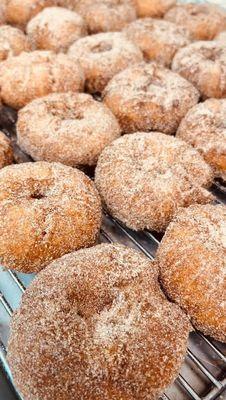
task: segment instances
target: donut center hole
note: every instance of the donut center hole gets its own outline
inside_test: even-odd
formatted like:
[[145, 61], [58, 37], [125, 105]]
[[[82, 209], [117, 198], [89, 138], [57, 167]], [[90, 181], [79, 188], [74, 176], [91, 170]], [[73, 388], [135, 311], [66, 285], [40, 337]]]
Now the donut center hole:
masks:
[[46, 197], [44, 194], [38, 191], [31, 194], [31, 199], [40, 200]]
[[112, 50], [112, 46], [111, 44], [106, 42], [101, 42], [103, 43], [100, 43], [96, 45], [91, 49], [93, 53], [99, 53], [106, 52]]

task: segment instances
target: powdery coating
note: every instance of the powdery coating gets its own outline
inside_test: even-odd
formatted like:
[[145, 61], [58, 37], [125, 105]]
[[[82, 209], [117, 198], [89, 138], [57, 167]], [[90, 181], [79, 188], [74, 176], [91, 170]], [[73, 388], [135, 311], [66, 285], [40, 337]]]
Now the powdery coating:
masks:
[[210, 99], [193, 107], [188, 113], [182, 121], [177, 132], [177, 136], [186, 141], [197, 149], [203, 156], [207, 163], [209, 163], [214, 170], [215, 175], [221, 177], [226, 181], [226, 121], [225, 117], [226, 113], [226, 99], [218, 100], [220, 99]]
[[182, 48], [190, 43], [189, 36], [189, 32], [184, 28], [167, 21], [148, 18], [145, 18], [134, 21], [125, 28], [125, 35], [136, 44], [142, 51], [146, 60], [148, 61], [153, 60], [165, 66], [170, 66], [173, 58], [178, 49]]
[[27, 37], [21, 30], [14, 27], [12, 27], [8, 25], [4, 25], [0, 26], [0, 61], [2, 61], [6, 59], [10, 56], [14, 56], [18, 55], [22, 52], [31, 50], [31, 45]]
[[197, 90], [187, 81], [180, 76], [153, 62], [149, 64], [142, 63], [128, 68], [114, 77], [106, 87], [103, 93], [103, 99], [118, 119], [124, 132], [128, 133], [138, 131], [147, 130], [158, 130], [172, 135], [176, 130], [181, 120], [192, 106], [198, 102], [199, 94]]
[[124, 246], [103, 244], [95, 247], [70, 254], [61, 258], [42, 271], [25, 293], [19, 310], [14, 314], [8, 351], [8, 359], [16, 385], [26, 400], [94, 400], [154, 400], [177, 375], [186, 351], [186, 346], [190, 325], [187, 318], [178, 307], [167, 300], [160, 289], [157, 279], [157, 270], [154, 264], [141, 254]]
[[203, 98], [222, 98], [226, 97], [226, 46], [222, 45], [222, 43], [217, 41], [198, 41], [200, 42], [193, 43], [184, 48], [179, 50], [175, 56], [172, 65], [172, 70], [180, 74], [194, 85], [200, 92]]
[[133, 0], [82, 0], [75, 6], [75, 10], [84, 17], [85, 20], [88, 27], [89, 33], [95, 33], [111, 31], [119, 31], [123, 29], [126, 24], [136, 19], [136, 13], [135, 6]]
[[193, 206], [179, 212], [169, 226], [158, 250], [158, 257], [161, 273], [161, 281], [169, 297], [177, 303], [187, 312], [196, 328], [220, 341], [226, 342], [226, 232], [226, 206], [218, 205], [207, 205], [205, 206]]
[[169, 21], [173, 22], [184, 27], [188, 29], [190, 33], [192, 38], [196, 40], [213, 40], [217, 33], [218, 33], [226, 28], [226, 13], [224, 9], [218, 6], [211, 4], [191, 4], [183, 4], [175, 6], [166, 13], [165, 18]]
[[68, 56], [64, 54], [56, 54], [50, 51], [35, 51], [31, 53], [22, 53], [18, 56], [9, 58], [0, 64], [0, 95], [3, 101], [8, 105], [16, 109], [20, 108], [36, 98], [41, 97], [54, 92], [82, 91], [84, 84], [84, 76], [82, 71], [80, 65], [73, 60]]
[[101, 92], [114, 75], [128, 67], [136, 63], [143, 61], [142, 53], [136, 45], [125, 37], [121, 32], [108, 32], [106, 33], [101, 33], [80, 39], [70, 47], [68, 54], [80, 63], [84, 71], [86, 79], [86, 88], [90, 93]]
[[226, 31], [222, 31], [224, 32], [220, 32], [216, 37], [215, 40], [219, 41], [218, 40], [225, 44], [226, 44]]
[[176, 4], [176, 0], [135, 0], [136, 7], [137, 11], [137, 15], [142, 18], [145, 17], [153, 17], [158, 18], [163, 17], [163, 16], [170, 8]]
[[35, 48], [39, 49], [52, 50], [58, 52], [65, 52], [71, 44], [81, 37], [87, 34], [85, 23], [81, 16], [74, 12], [61, 7], [50, 7], [45, 9], [28, 22], [27, 29], [26, 29], [29, 37]]
[[25, 272], [34, 272], [39, 271], [51, 261], [65, 254], [83, 247], [88, 247], [94, 244], [98, 236], [101, 220], [101, 207], [99, 197], [92, 181], [81, 171], [56, 163], [37, 162], [14, 165], [3, 168], [0, 172], [0, 263], [7, 268]]
[[118, 139], [104, 150], [98, 160], [95, 176], [95, 182], [103, 202], [111, 214], [130, 228], [137, 230], [148, 229], [158, 231], [164, 231], [178, 208], [182, 206], [186, 207], [193, 203], [208, 203], [214, 198], [206, 189], [211, 183], [213, 177], [210, 167], [206, 164], [198, 152], [180, 139], [157, 132], [139, 132], [132, 135], [126, 135]]
[[3, 132], [0, 131], [0, 168], [6, 167], [5, 166], [13, 163], [13, 151], [11, 146], [10, 141]]
[[24, 29], [25, 29], [27, 24], [31, 18], [32, 18], [37, 14], [43, 9], [46, 7], [48, 7], [56, 5], [57, 1], [55, 0], [7, 0], [6, 13], [6, 21], [10, 24], [18, 26]]
[[99, 155], [106, 145], [120, 136], [120, 128], [116, 119], [109, 109], [101, 103], [94, 100], [89, 94], [79, 94], [65, 93], [63, 94], [53, 94], [33, 101], [20, 111], [18, 116], [17, 129], [18, 144], [24, 152], [30, 155], [34, 160], [57, 161], [70, 166], [95, 165]]

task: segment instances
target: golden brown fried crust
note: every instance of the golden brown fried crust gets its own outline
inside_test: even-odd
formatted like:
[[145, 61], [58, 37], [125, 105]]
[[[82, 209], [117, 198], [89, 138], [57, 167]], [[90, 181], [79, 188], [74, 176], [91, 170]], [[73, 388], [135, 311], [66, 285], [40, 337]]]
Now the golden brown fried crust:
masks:
[[98, 246], [76, 252], [65, 256], [50, 265], [40, 273], [25, 293], [20, 308], [13, 317], [8, 352], [8, 359], [16, 385], [26, 400], [93, 400], [132, 400], [156, 400], [161, 392], [176, 378], [186, 351], [186, 346], [190, 325], [187, 318], [178, 307], [167, 300], [160, 289], [157, 279], [158, 273], [154, 263], [140, 253], [120, 245], [103, 244]]
[[176, 6], [172, 8], [166, 13], [165, 18], [167, 20], [175, 23], [184, 27], [189, 30], [192, 39], [197, 40], [210, 40], [214, 39], [217, 34], [221, 31], [226, 29], [226, 13], [224, 9], [218, 6], [211, 4], [182, 4]]
[[166, 233], [160, 245], [157, 256], [160, 268], [160, 274], [161, 282], [169, 297], [183, 308], [190, 317], [194, 326], [205, 334], [209, 335], [218, 340], [226, 342], [226, 309], [225, 305], [226, 283], [225, 273], [226, 265], [226, 206], [218, 205], [212, 205], [198, 206], [196, 205], [180, 211], [176, 216], [167, 229]]
[[84, 86], [84, 76], [80, 65], [73, 60], [68, 56], [64, 54], [56, 54], [50, 51], [36, 51], [29, 53], [22, 53], [16, 57], [11, 57], [0, 64], [0, 94], [2, 101], [13, 108], [18, 109], [24, 106], [28, 103], [36, 98], [41, 97], [54, 92], [66, 92], [70, 91], [75, 92], [82, 91]]
[[116, 119], [109, 109], [103, 104], [93, 99], [90, 95], [81, 93], [59, 93], [49, 95], [33, 101], [26, 106], [19, 112], [17, 126], [17, 132], [18, 142], [23, 151], [30, 155], [34, 160], [57, 161], [70, 166], [76, 166], [95, 165], [100, 154], [104, 147], [120, 136], [120, 127]]
[[131, 135], [125, 135], [115, 141], [103, 151], [99, 158], [95, 174], [95, 181], [103, 202], [110, 213], [130, 228], [137, 230], [146, 229], [160, 231], [164, 231], [180, 206], [186, 207], [194, 203], [208, 203], [214, 198], [205, 188], [210, 186], [213, 178], [212, 170], [205, 162], [198, 152], [180, 139], [157, 132], [139, 133]]
[[0, 131], [0, 168], [2, 168], [13, 163], [13, 150], [9, 140], [4, 133]]
[[101, 209], [99, 197], [92, 181], [80, 171], [57, 163], [36, 162], [14, 165], [3, 168], [0, 172], [0, 261], [5, 267], [25, 272], [32, 272], [39, 271], [51, 261], [70, 251], [93, 245], [98, 237], [101, 220]]
[[142, 18], [146, 17], [150, 17], [159, 18], [163, 17], [166, 12], [172, 7], [176, 4], [176, 0], [135, 0], [136, 8], [138, 17]]

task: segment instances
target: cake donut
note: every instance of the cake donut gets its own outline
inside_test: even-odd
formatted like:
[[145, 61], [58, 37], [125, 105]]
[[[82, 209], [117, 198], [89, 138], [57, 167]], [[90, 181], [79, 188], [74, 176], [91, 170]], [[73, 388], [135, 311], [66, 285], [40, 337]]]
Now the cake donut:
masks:
[[197, 40], [211, 40], [221, 31], [226, 29], [226, 13], [224, 9], [218, 6], [211, 4], [179, 4], [172, 8], [166, 13], [164, 18], [169, 21], [173, 22], [184, 27], [188, 29], [190, 33], [192, 39]]
[[7, 0], [6, 13], [6, 19], [7, 23], [20, 27], [25, 30], [27, 24], [31, 18], [32, 18], [42, 10], [43, 8], [48, 7], [54, 6], [56, 4], [56, 0]]
[[13, 163], [13, 150], [9, 140], [4, 133], [0, 131], [0, 169], [4, 167]]
[[169, 134], [175, 133], [181, 120], [192, 106], [193, 106], [199, 101], [199, 93], [193, 85], [179, 75], [155, 63], [140, 63], [139, 65], [135, 65], [126, 69], [113, 77], [106, 87], [103, 93], [103, 101], [112, 111], [119, 121], [123, 131], [127, 133], [138, 131], [142, 131], [157, 130]]
[[123, 29], [126, 24], [136, 19], [136, 12], [133, 0], [82, 0], [75, 6], [75, 10], [84, 17], [90, 34], [102, 32], [113, 31], [119, 31]]
[[225, 229], [226, 223], [226, 205], [208, 205], [200, 206], [196, 205], [180, 211], [175, 217], [167, 229], [166, 233], [161, 243], [157, 254], [160, 268], [160, 280], [169, 297], [183, 308], [190, 317], [194, 326], [205, 334], [226, 343], [226, 309], [225, 304], [226, 282], [225, 272], [226, 268], [226, 233]]
[[142, 53], [136, 45], [125, 37], [121, 32], [106, 32], [93, 35], [80, 39], [71, 46], [68, 53], [69, 55], [79, 62], [82, 67], [85, 74], [87, 91], [91, 93], [102, 92], [105, 87], [114, 75], [131, 65], [141, 62], [143, 59]]
[[200, 92], [204, 99], [213, 97], [214, 98], [222, 98], [226, 97], [226, 46], [222, 45], [222, 43], [217, 41], [198, 41], [200, 42], [193, 43], [179, 50], [176, 54], [172, 63], [172, 70], [180, 74], [194, 85]]
[[41, 271], [24, 294], [21, 305], [13, 316], [7, 356], [16, 385], [25, 400], [53, 400], [57, 399], [78, 400], [84, 399], [107, 400], [129, 399], [140, 400], [157, 400], [160, 394], [177, 376], [186, 352], [187, 339], [191, 327], [187, 317], [178, 306], [168, 301], [161, 290], [157, 278], [157, 270], [154, 263], [137, 251], [118, 244], [102, 244], [88, 249], [84, 249], [67, 255], [49, 265], [45, 270]]
[[94, 244], [98, 236], [101, 220], [101, 208], [99, 196], [93, 183], [83, 172], [63, 165], [59, 163], [33, 162], [7, 166], [0, 170], [0, 263], [7, 268], [25, 272], [38, 272], [51, 261], [65, 254], [83, 247], [88, 247]]
[[31, 50], [31, 45], [28, 38], [27, 37], [21, 30], [14, 27], [12, 27], [8, 25], [0, 25], [0, 62], [5, 60], [6, 59], [10, 56], [14, 56], [19, 55], [21, 52], [26, 51], [24, 52]]
[[58, 52], [66, 52], [69, 46], [79, 38], [86, 35], [86, 28], [85, 23], [82, 17], [76, 13], [65, 8], [59, 7], [47, 7], [29, 21], [26, 30], [30, 40], [36, 49], [51, 50]]
[[215, 176], [223, 178], [226, 182], [226, 122], [225, 118], [226, 112], [226, 99], [209, 99], [193, 107], [184, 118], [181, 122], [176, 135], [196, 148], [202, 155], [208, 164], [210, 164], [214, 171]]
[[158, 18], [163, 17], [166, 12], [172, 7], [176, 4], [176, 0], [135, 0], [136, 8], [138, 17], [142, 18], [147, 17], [151, 17]]
[[186, 207], [193, 203], [209, 203], [214, 197], [205, 189], [210, 186], [213, 178], [211, 169], [205, 162], [198, 152], [180, 139], [157, 132], [138, 132], [131, 135], [126, 135], [116, 140], [103, 151], [99, 158], [95, 173], [95, 182], [103, 203], [111, 215], [133, 230], [147, 230], [164, 231], [179, 207]]
[[36, 51], [29, 53], [25, 52], [16, 57], [11, 57], [0, 64], [0, 97], [4, 103], [16, 109], [23, 107], [29, 102], [36, 98], [41, 97], [54, 92], [82, 91], [84, 84], [84, 75], [80, 65], [73, 60], [68, 56], [64, 54], [56, 54], [50, 51]]
[[116, 119], [109, 109], [103, 104], [95, 100], [88, 94], [59, 93], [50, 95], [35, 100], [20, 110], [18, 117], [17, 130], [18, 143], [21, 149], [35, 160], [53, 161], [57, 161], [70, 166], [95, 165], [99, 155], [106, 145], [120, 136], [120, 128]]
[[188, 45], [190, 43], [189, 32], [183, 28], [167, 21], [149, 18], [142, 18], [144, 19], [139, 19], [129, 24], [124, 31], [127, 37], [137, 45], [142, 51], [146, 60], [149, 61], [155, 61], [161, 64], [169, 67], [176, 52], [181, 48]]

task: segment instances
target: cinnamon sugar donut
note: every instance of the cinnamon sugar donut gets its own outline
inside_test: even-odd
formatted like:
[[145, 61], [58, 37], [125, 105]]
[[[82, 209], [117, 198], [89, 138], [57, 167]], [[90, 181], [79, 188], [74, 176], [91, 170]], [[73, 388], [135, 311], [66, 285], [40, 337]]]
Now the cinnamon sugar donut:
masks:
[[71, 44], [81, 37], [87, 35], [85, 23], [82, 17], [76, 13], [65, 8], [59, 7], [47, 7], [34, 17], [30, 21], [27, 26], [27, 34], [36, 49], [52, 50], [58, 52], [65, 52]]
[[135, 0], [136, 7], [137, 11], [137, 15], [142, 18], [145, 17], [153, 17], [158, 18], [163, 17], [166, 12], [172, 7], [176, 4], [176, 0]]
[[27, 37], [21, 30], [14, 27], [12, 27], [8, 25], [1, 25], [0, 28], [0, 61], [2, 61], [6, 59], [10, 56], [14, 56], [18, 55], [22, 52], [24, 51], [28, 51], [31, 49], [31, 45]]
[[38, 162], [34, 163], [27, 163], [8, 166], [0, 170], [0, 263], [7, 268], [25, 272], [38, 272], [51, 261], [65, 254], [83, 247], [89, 247], [95, 243], [99, 233], [101, 218], [101, 209], [99, 197], [92, 181], [82, 171], [56, 163]]
[[157, 278], [157, 270], [154, 263], [137, 251], [118, 244], [103, 244], [87, 249], [81, 250], [65, 256], [51, 264], [37, 276], [25, 293], [20, 307], [13, 316], [8, 349], [8, 359], [14, 380], [24, 399], [29, 400], [54, 400], [58, 399], [77, 400], [129, 400], [157, 400], [159, 395], [177, 376], [185, 355], [188, 336], [191, 327], [187, 317], [175, 304], [169, 302], [161, 291]]
[[71, 56], [80, 63], [84, 71], [86, 79], [86, 88], [89, 93], [102, 92], [104, 88], [113, 76], [124, 69], [143, 60], [142, 52], [139, 49], [133, 42], [129, 40], [120, 32], [109, 32], [105, 33], [101, 33], [80, 39], [71, 46], [68, 53]]
[[190, 43], [188, 31], [182, 27], [176, 25], [167, 21], [149, 18], [143, 18], [135, 21], [128, 25], [124, 30], [127, 37], [137, 45], [142, 51], [146, 60], [148, 61], [153, 60], [158, 62], [166, 66], [170, 66], [175, 53], [181, 48], [189, 44]]
[[136, 230], [148, 229], [158, 231], [164, 231], [178, 208], [182, 206], [188, 206], [193, 203], [209, 203], [214, 197], [205, 189], [211, 184], [213, 176], [210, 168], [204, 161], [197, 151], [181, 140], [158, 132], [139, 132], [132, 135], [126, 135], [116, 140], [109, 146], [105, 148], [99, 158], [95, 174], [95, 182], [103, 201], [111, 215], [121, 221], [130, 228]]
[[16, 109], [18, 109], [24, 106], [29, 102], [36, 98], [41, 97], [53, 92], [66, 92], [71, 91], [75, 92], [83, 90], [84, 80], [83, 72], [78, 64], [68, 56], [63, 54], [55, 54], [50, 51], [36, 51], [31, 53], [22, 53], [18, 56], [9, 58], [0, 64], [0, 95], [3, 101], [8, 105]]
[[214, 170], [216, 176], [223, 178], [226, 182], [226, 118], [225, 120], [226, 112], [226, 99], [209, 99], [204, 102], [194, 106], [182, 120], [177, 132], [177, 136], [194, 146], [202, 155], [205, 158], [206, 162], [210, 164]]
[[128, 133], [140, 130], [158, 130], [168, 134], [172, 134], [176, 131], [181, 120], [192, 106], [198, 102], [199, 94], [197, 90], [187, 81], [180, 76], [161, 66], [155, 63], [146, 64], [141, 62], [141, 64], [130, 67], [115, 76], [106, 87], [103, 93], [103, 99], [105, 103], [113, 112], [119, 121], [124, 132]]
[[13, 151], [11, 146], [10, 141], [3, 132], [0, 131], [0, 168], [6, 167], [5, 166], [13, 163]]
[[218, 33], [226, 28], [226, 13], [224, 9], [218, 6], [211, 4], [180, 4], [172, 8], [166, 13], [165, 18], [167, 20], [175, 23], [184, 27], [188, 29], [190, 33], [192, 38], [196, 40], [212, 40]]
[[95, 33], [111, 31], [119, 31], [123, 29], [126, 24], [136, 19], [136, 12], [133, 0], [82, 0], [75, 6], [75, 10], [84, 17], [85, 20], [88, 27], [89, 33]]
[[6, 13], [6, 22], [12, 25], [15, 25], [23, 29], [25, 29], [27, 24], [31, 18], [32, 18], [37, 14], [43, 9], [46, 7], [50, 7], [56, 5], [56, 0], [7, 0]]
[[115, 139], [120, 136], [120, 128], [116, 119], [109, 109], [103, 104], [94, 100], [89, 94], [85, 94], [59, 93], [61, 94], [53, 94], [37, 99], [30, 103], [19, 112], [17, 126], [17, 133], [19, 145], [23, 151], [31, 156], [35, 160], [58, 161], [71, 166], [95, 165], [99, 155], [106, 145]]
[[175, 56], [172, 65], [172, 70], [180, 74], [194, 85], [200, 92], [204, 99], [212, 97], [217, 98], [222, 98], [226, 97], [226, 46], [222, 45], [221, 42], [213, 41], [198, 41], [200, 42], [193, 43], [184, 48], [179, 50]]
[[226, 309], [225, 304], [226, 282], [226, 277], [225, 273], [226, 269], [226, 206], [220, 205], [212, 205], [198, 206], [196, 205], [180, 211], [176, 216], [169, 226], [158, 250], [158, 258], [161, 272], [160, 275], [161, 282], [169, 297], [183, 308], [191, 318], [192, 322], [196, 328], [220, 341], [226, 342]]

